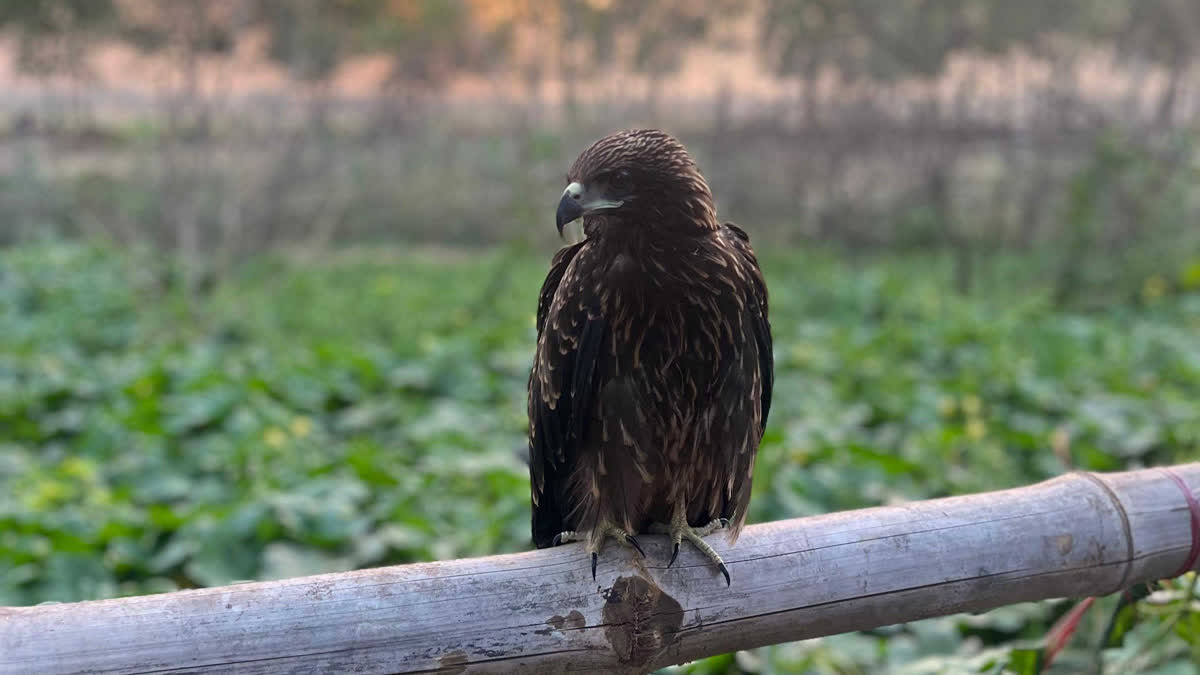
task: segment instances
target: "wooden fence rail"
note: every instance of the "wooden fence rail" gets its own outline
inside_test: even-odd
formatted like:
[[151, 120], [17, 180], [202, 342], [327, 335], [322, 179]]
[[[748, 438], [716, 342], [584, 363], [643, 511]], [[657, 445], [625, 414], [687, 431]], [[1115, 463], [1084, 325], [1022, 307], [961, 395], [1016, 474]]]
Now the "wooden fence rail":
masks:
[[644, 537], [645, 561], [614, 545], [605, 550], [595, 582], [581, 545], [491, 557], [409, 565], [121, 599], [0, 610], [0, 673], [186, 672], [297, 673], [496, 672], [500, 673], [637, 672], [729, 651], [1046, 598], [1109, 594], [1136, 583], [1176, 575], [1193, 555], [1194, 496], [1200, 489], [1200, 463], [1114, 474], [1072, 474], [1024, 488], [747, 526], [735, 548], [711, 538], [732, 572], [731, 587], [693, 550], [685, 547], [674, 567], [664, 568], [670, 554], [661, 537]]

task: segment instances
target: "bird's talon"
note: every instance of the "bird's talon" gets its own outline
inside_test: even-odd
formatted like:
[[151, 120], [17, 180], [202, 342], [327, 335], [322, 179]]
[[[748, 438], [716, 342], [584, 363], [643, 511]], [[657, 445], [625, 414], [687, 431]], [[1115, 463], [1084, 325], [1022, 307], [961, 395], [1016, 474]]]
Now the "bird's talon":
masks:
[[570, 530], [559, 533], [552, 538], [551, 545], [556, 546], [570, 542], [586, 542], [585, 551], [590, 554], [592, 575], [594, 581], [597, 574], [599, 552], [603, 549], [603, 545], [606, 539], [612, 538], [635, 550], [644, 558], [646, 553], [634, 535], [615, 525], [602, 523], [595, 528], [588, 530]]
[[552, 540], [551, 545], [556, 546], [566, 543], [578, 541], [585, 539], [575, 531], [566, 531], [556, 534]]
[[625, 534], [625, 541], [630, 545], [644, 558], [646, 557], [644, 551], [637, 540], [634, 536], [630, 534]]
[[730, 521], [725, 518], [712, 519], [707, 525], [700, 527], [690, 527], [683, 518], [679, 517], [673, 520], [671, 524], [657, 523], [650, 524], [649, 532], [666, 533], [673, 542], [672, 556], [666, 568], [672, 567], [677, 558], [682, 540], [687, 539], [706, 557], [715, 565], [725, 578], [728, 587], [732, 582], [728, 570], [720, 556], [703, 538], [712, 533], [729, 526]]

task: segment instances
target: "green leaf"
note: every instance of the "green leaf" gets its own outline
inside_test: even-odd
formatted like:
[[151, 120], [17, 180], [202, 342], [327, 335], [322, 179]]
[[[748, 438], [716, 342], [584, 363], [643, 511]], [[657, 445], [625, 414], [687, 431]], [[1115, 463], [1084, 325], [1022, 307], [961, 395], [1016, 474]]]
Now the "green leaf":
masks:
[[1039, 675], [1042, 669], [1043, 653], [1041, 649], [1014, 649], [1010, 654], [1008, 665], [1008, 669], [1015, 675]]

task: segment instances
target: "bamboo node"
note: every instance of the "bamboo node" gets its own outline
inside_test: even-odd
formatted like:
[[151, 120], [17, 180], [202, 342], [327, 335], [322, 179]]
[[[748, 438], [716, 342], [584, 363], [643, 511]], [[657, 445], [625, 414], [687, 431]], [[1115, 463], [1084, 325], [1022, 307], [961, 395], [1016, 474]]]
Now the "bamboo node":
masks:
[[1191, 570], [1200, 556], [1200, 503], [1184, 481], [1175, 472], [1168, 468], [1161, 469], [1181, 490], [1189, 507], [1191, 535], [1191, 545], [1189, 554], [1185, 562], [1172, 576], [1179, 576]]

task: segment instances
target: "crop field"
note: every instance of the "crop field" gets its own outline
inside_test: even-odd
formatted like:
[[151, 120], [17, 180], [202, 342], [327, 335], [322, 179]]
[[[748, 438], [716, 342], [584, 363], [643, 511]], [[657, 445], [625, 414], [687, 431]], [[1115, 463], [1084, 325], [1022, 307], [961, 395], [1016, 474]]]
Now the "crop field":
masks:
[[[0, 605], [91, 599], [530, 548], [524, 395], [534, 340], [533, 312], [548, 255], [524, 250], [349, 250], [313, 260], [266, 256], [197, 291], [181, 291], [184, 266], [152, 254], [74, 242], [12, 246], [0, 256]], [[777, 388], [770, 423], [756, 469], [750, 522], [1022, 485], [1077, 469], [1104, 471], [1184, 461], [1200, 457], [1200, 291], [1149, 279], [1133, 302], [1086, 309], [1056, 309], [1035, 280], [963, 296], [950, 291], [948, 267], [932, 256], [843, 259], [820, 250], [782, 249], [764, 253], [776, 340]], [[1016, 605], [980, 616], [955, 617], [730, 655], [688, 666], [695, 672], [864, 672], [906, 664], [910, 672], [961, 672], [1018, 663], [1070, 603]], [[1200, 653], [1200, 613], [1179, 611], [1161, 593], [1182, 594], [1187, 578], [1123, 610], [1106, 650], [1098, 647], [1117, 600], [1101, 601], [1061, 663], [1085, 668], [1094, 659], [1142, 659], [1176, 673]], [[996, 262], [997, 274], [1019, 279], [1031, 262], [1018, 257]]]

